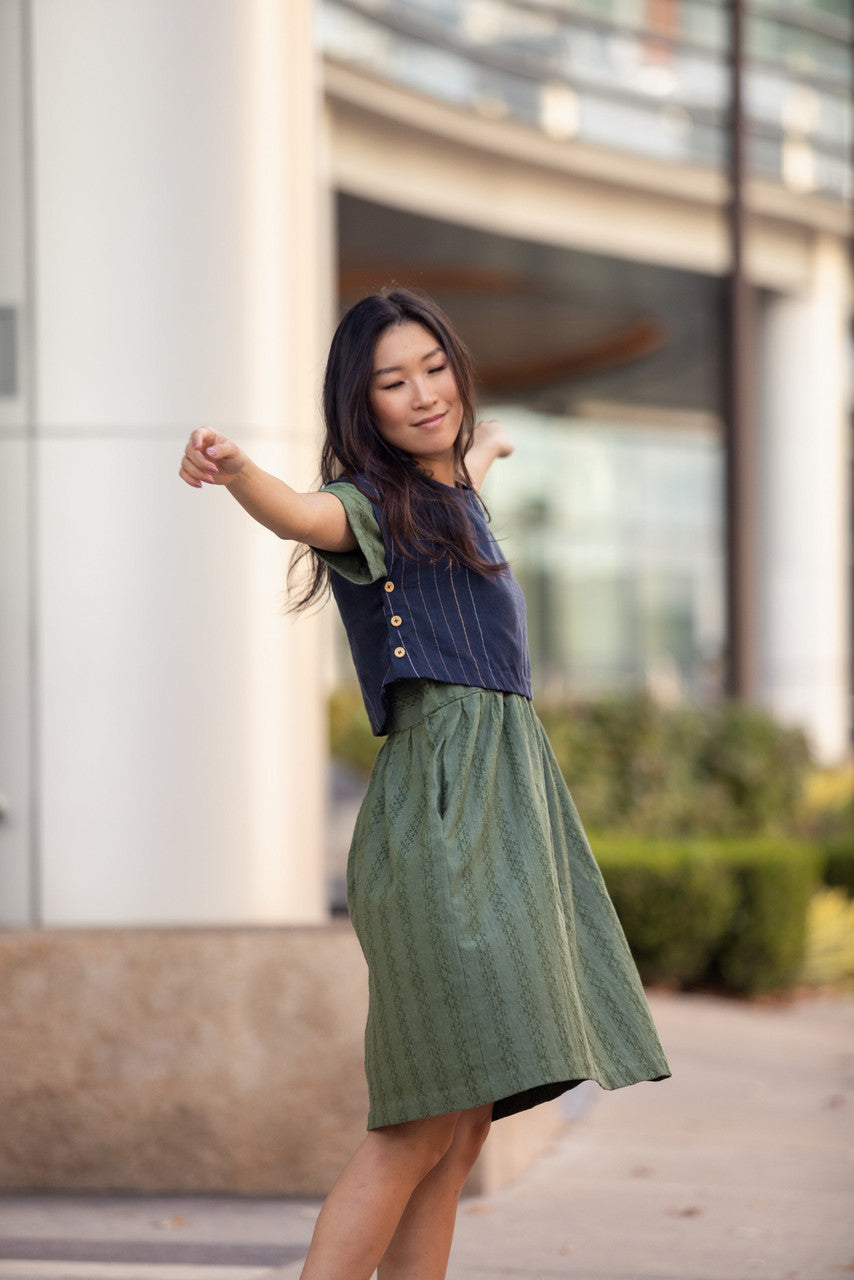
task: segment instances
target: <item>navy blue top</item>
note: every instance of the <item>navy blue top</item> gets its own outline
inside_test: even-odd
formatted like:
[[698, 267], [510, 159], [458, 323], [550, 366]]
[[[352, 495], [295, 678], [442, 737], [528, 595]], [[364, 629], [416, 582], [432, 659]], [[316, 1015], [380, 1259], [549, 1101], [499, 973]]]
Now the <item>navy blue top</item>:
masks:
[[[342, 618], [374, 735], [387, 732], [389, 686], [399, 679], [426, 678], [445, 683], [474, 686], [532, 697], [524, 595], [509, 567], [499, 574], [484, 576], [452, 562], [431, 564], [401, 553], [384, 531], [381, 509], [348, 481], [336, 481], [325, 487], [343, 503], [359, 547], [352, 552], [338, 553], [315, 550], [333, 569], [332, 590]], [[500, 563], [504, 558], [488, 526], [482, 505], [473, 489], [457, 490], [469, 511], [479, 553], [486, 559]]]

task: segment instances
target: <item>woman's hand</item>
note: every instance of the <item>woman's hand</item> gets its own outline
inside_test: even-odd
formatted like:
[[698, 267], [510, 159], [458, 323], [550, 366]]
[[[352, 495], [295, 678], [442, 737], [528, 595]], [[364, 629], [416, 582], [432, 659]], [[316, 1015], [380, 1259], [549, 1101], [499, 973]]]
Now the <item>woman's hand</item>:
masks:
[[200, 488], [203, 483], [227, 485], [233, 481], [247, 462], [246, 456], [238, 445], [225, 436], [209, 428], [204, 427], [194, 430], [186, 447], [178, 475], [190, 486]]
[[465, 463], [475, 489], [479, 490], [492, 463], [496, 458], [509, 456], [515, 448], [514, 443], [499, 420], [485, 420], [477, 423], [473, 431], [470, 445], [465, 457]]
[[492, 453], [493, 458], [511, 456], [516, 446], [500, 420], [482, 420], [477, 423], [473, 431], [470, 450], [476, 446], [488, 450]]

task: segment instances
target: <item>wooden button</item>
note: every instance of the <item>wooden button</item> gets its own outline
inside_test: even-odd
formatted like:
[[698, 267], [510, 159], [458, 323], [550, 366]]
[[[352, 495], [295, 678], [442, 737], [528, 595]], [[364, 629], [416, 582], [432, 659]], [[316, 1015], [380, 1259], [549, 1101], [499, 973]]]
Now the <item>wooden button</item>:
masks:
[[394, 583], [390, 581], [385, 581], [384, 588], [387, 593], [391, 593], [395, 588]]
[[399, 645], [394, 651], [394, 655], [399, 658], [405, 656], [406, 652], [404, 648]]
[[402, 618], [397, 615], [393, 615], [390, 619], [391, 625], [399, 628], [402, 624]]

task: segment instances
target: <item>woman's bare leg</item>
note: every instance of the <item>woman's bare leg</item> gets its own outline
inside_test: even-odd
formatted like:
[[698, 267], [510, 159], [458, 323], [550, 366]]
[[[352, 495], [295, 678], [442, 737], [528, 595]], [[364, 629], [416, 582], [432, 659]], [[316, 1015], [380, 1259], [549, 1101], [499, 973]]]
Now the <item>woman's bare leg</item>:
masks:
[[460, 1194], [467, 1177], [476, 1160], [490, 1127], [492, 1103], [459, 1113], [453, 1141], [443, 1157], [415, 1188], [379, 1266], [377, 1280], [445, 1280]]
[[443, 1158], [453, 1143], [459, 1112], [370, 1131], [333, 1186], [319, 1215], [306, 1261], [300, 1280], [369, 1280], [383, 1256], [416, 1187]]

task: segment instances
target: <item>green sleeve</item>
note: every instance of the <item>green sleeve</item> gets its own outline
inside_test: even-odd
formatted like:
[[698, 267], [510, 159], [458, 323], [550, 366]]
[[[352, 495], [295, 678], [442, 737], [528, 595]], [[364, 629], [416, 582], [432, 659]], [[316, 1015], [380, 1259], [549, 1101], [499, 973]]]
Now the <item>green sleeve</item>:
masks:
[[332, 493], [344, 506], [350, 526], [358, 544], [356, 549], [346, 552], [332, 552], [312, 547], [317, 556], [349, 581], [359, 584], [369, 584], [387, 575], [385, 553], [380, 531], [371, 503], [354, 485], [347, 481], [335, 481], [323, 487], [325, 492]]

